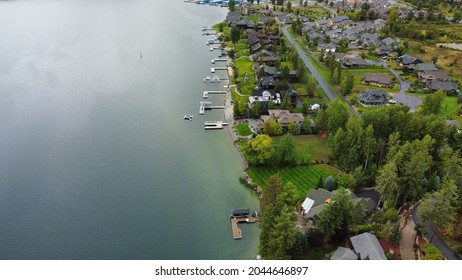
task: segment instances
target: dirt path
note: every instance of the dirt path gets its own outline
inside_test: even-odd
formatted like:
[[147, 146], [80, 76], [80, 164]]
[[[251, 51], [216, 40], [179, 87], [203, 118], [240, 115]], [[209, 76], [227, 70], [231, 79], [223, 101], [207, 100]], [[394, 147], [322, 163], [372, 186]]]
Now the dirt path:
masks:
[[415, 255], [413, 247], [415, 241], [416, 233], [414, 229], [415, 228], [415, 224], [412, 218], [408, 218], [406, 225], [402, 230], [401, 234], [400, 245], [401, 259], [406, 260], [415, 260]]

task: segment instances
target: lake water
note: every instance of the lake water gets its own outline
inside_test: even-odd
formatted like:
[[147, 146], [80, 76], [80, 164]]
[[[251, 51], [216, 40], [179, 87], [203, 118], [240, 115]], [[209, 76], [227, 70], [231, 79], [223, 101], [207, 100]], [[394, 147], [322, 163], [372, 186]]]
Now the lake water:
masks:
[[[203, 78], [210, 73], [210, 60], [218, 54], [209, 50], [201, 30], [202, 26], [210, 26], [224, 19], [227, 9], [189, 4], [181, 1], [137, 0], [73, 0], [51, 1], [51, 0], [0, 1], [0, 155], [0, 259], [250, 259], [256, 256], [258, 245], [258, 225], [242, 225], [244, 239], [233, 241], [229, 217], [230, 209], [247, 207], [256, 210], [258, 203], [256, 196], [237, 181], [242, 171], [241, 159], [226, 131], [204, 131], [203, 120], [222, 120], [223, 110], [210, 111], [204, 116], [197, 115], [203, 90], [214, 88], [203, 84]], [[182, 120], [183, 114], [194, 114], [193, 122]], [[223, 96], [215, 96], [209, 99], [215, 103], [222, 102]]]

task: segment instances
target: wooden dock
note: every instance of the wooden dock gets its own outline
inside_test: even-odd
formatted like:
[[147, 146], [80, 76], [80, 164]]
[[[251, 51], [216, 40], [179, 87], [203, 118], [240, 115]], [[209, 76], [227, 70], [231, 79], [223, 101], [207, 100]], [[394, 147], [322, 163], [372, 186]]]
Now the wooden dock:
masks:
[[207, 131], [208, 130], [222, 129], [223, 127], [228, 125], [228, 123], [221, 121], [208, 121], [204, 122], [204, 127]]
[[229, 59], [227, 58], [214, 58], [216, 59], [212, 59], [211, 62], [213, 64], [215, 64], [217, 62], [225, 62], [225, 63], [229, 61]]
[[231, 219], [231, 223], [233, 235], [233, 237], [235, 240], [240, 239], [242, 239], [242, 232], [240, 228], [239, 230], [238, 223], [254, 223], [258, 221], [258, 218], [252, 217], [234, 217], [232, 218]]
[[204, 91], [203, 94], [203, 98], [206, 99], [207, 99], [209, 94], [225, 94], [228, 92], [226, 91]]
[[215, 73], [215, 71], [221, 70], [225, 71], [229, 69], [226, 67], [214, 67], [216, 68], [211, 68], [211, 73]]

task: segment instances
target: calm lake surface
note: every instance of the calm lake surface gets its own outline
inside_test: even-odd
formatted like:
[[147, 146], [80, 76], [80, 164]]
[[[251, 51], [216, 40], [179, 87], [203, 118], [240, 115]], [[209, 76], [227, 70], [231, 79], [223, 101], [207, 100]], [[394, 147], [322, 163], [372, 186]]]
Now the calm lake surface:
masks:
[[[208, 111], [204, 117], [197, 114], [203, 91], [214, 87], [204, 85], [203, 78], [210, 73], [210, 60], [218, 54], [210, 52], [201, 31], [202, 26], [210, 26], [224, 19], [227, 9], [187, 4], [180, 0], [165, 1], [151, 0], [61, 0], [0, 1], [0, 176], [0, 259], [250, 259], [256, 256], [258, 245], [258, 225], [242, 225], [244, 239], [233, 241], [229, 217], [230, 208], [258, 209], [257, 197], [237, 181], [242, 171], [241, 159], [226, 131], [204, 131], [203, 120], [223, 120], [223, 110]], [[193, 122], [182, 120], [183, 114], [194, 114]], [[210, 100], [217, 104], [223, 101], [223, 96], [213, 96]]]

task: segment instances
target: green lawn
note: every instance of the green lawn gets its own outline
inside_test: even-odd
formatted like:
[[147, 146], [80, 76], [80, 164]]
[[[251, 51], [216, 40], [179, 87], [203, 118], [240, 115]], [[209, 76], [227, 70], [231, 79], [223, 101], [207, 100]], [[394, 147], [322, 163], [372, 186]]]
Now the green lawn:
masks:
[[[255, 71], [252, 69], [253, 61], [252, 63], [248, 57], [241, 57], [233, 61], [234, 66], [238, 69], [238, 79], [241, 91], [240, 92], [245, 95], [251, 95], [252, 91], [252, 90], [255, 86], [253, 79], [255, 75]], [[247, 74], [247, 78], [245, 79], [245, 78], [246, 73]]]
[[457, 120], [461, 122], [462, 122], [462, 118], [458, 116], [458, 112], [462, 105], [462, 104], [457, 103], [457, 97], [452, 96], [448, 96], [443, 99], [442, 106], [442, 111], [439, 115], [448, 117], [451, 119]]
[[249, 123], [243, 123], [235, 126], [236, 130], [239, 134], [239, 135], [244, 136], [248, 136], [252, 134], [252, 133], [248, 124]]
[[308, 190], [316, 187], [319, 177], [322, 175], [324, 179], [331, 175], [335, 175], [339, 173], [339, 170], [329, 165], [323, 164], [317, 164], [319, 165], [314, 165], [290, 167], [250, 167], [247, 172], [254, 182], [264, 189], [266, 186], [270, 177], [278, 172], [282, 178], [284, 183], [291, 181], [295, 186], [297, 199], [301, 199], [305, 197]]
[[307, 148], [312, 160], [329, 161], [330, 149], [328, 142], [328, 140], [324, 138], [319, 135], [301, 135], [294, 137], [294, 141], [297, 148]]

